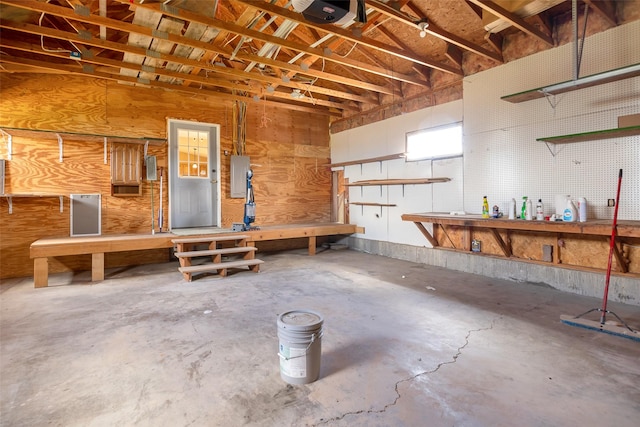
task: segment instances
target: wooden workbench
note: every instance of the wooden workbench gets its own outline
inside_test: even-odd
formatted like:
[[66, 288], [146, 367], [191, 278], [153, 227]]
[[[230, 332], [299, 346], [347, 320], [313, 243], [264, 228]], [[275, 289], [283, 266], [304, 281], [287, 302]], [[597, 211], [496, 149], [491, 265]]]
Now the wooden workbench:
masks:
[[[486, 254], [542, 263], [550, 262], [541, 260], [542, 244], [553, 245], [553, 263], [585, 270], [602, 270], [602, 262], [608, 259], [607, 254], [603, 254], [603, 249], [608, 250], [612, 227], [612, 220], [593, 220], [585, 222], [540, 221], [513, 220], [498, 218], [484, 218], [480, 215], [453, 215], [446, 213], [427, 212], [429, 213], [402, 214], [402, 220], [413, 222], [434, 248], [470, 252], [472, 248], [472, 240], [481, 238], [483, 245], [482, 252]], [[640, 266], [638, 246], [640, 242], [640, 221], [622, 220], [617, 222], [616, 244], [614, 248], [615, 269], [622, 274], [640, 275]], [[570, 262], [563, 260], [562, 253], [567, 249], [567, 242], [572, 242]], [[518, 243], [518, 250], [514, 250], [514, 241], [517, 237], [521, 240]], [[627, 254], [623, 252], [622, 244], [627, 244]], [[426, 228], [425, 224], [432, 224], [432, 232]], [[597, 262], [592, 261], [597, 257]]]
[[[34, 287], [48, 287], [48, 261], [50, 257], [91, 254], [92, 258], [92, 281], [104, 280], [104, 253], [170, 248], [174, 247], [172, 240], [182, 236], [171, 233], [158, 233], [145, 235], [137, 234], [76, 237], [45, 238], [37, 240], [30, 245], [30, 256], [34, 261]], [[252, 246], [254, 242], [288, 239], [303, 238], [308, 238], [308, 250], [310, 255], [315, 255], [318, 236], [347, 235], [359, 232], [364, 232], [362, 228], [352, 224], [326, 223], [317, 224], [297, 224], [261, 227], [257, 230], [244, 231], [240, 234], [248, 235], [247, 244]], [[219, 237], [233, 235], [237, 232], [224, 232], [214, 234]], [[204, 237], [208, 234], [196, 234], [188, 237]]]

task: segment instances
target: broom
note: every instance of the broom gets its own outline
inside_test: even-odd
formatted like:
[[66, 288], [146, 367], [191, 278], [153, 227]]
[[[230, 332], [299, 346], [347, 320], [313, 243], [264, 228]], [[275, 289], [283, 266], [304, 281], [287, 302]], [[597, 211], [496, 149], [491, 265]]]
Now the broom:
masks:
[[[617, 229], [617, 218], [621, 185], [622, 177], [622, 169], [620, 169], [618, 183], [610, 242], [610, 246], [603, 299], [601, 308], [593, 308], [577, 316], [573, 317], [566, 315], [561, 315], [561, 321], [568, 325], [602, 332], [638, 341], [640, 341], [640, 331], [634, 330], [615, 313], [607, 309], [609, 287], [612, 265], [612, 259], [615, 246], [615, 240]], [[624, 327], [608, 324], [606, 322], [606, 314], [613, 314]], [[600, 312], [600, 318], [599, 322], [581, 318], [591, 312]]]

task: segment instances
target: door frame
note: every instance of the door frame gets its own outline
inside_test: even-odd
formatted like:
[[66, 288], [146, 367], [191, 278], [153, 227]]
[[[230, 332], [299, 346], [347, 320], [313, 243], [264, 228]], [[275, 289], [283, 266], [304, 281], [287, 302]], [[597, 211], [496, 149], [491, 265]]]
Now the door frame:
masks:
[[215, 227], [221, 227], [221, 190], [220, 147], [220, 124], [209, 123], [190, 120], [177, 119], [167, 118], [167, 149], [168, 153], [167, 178], [167, 190], [169, 198], [168, 212], [169, 220], [168, 219], [169, 232], [172, 228], [172, 206], [173, 198], [169, 180], [171, 176], [172, 155], [171, 144], [171, 124], [179, 125], [180, 123], [198, 126], [214, 128], [215, 138], [214, 144], [210, 140], [210, 152], [216, 152], [216, 163], [215, 167], [217, 176], [216, 189], [216, 199], [214, 202], [216, 212]]

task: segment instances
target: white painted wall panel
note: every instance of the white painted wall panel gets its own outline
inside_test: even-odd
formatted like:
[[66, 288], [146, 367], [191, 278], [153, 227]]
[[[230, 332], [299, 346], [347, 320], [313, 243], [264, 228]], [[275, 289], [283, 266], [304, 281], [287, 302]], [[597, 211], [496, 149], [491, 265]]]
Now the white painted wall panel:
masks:
[[[360, 206], [350, 205], [350, 222], [365, 227], [366, 232], [362, 237], [367, 239], [394, 242], [421, 246], [428, 245], [413, 223], [401, 221], [401, 215], [405, 213], [426, 212], [433, 211], [435, 203], [444, 211], [460, 210], [463, 198], [463, 184], [462, 158], [434, 162], [428, 161], [410, 162], [400, 159], [356, 165], [351, 165], [344, 168], [345, 176], [351, 182], [363, 180], [438, 177], [452, 177], [455, 181], [444, 184], [376, 186], [366, 187], [350, 187], [349, 192], [350, 202], [365, 202], [387, 204], [395, 204], [395, 207]], [[399, 116], [391, 119], [332, 135], [331, 140], [331, 158], [334, 163], [401, 153], [405, 151], [405, 137], [408, 132], [462, 121], [462, 100]], [[446, 190], [440, 190], [437, 202], [434, 194], [436, 186], [445, 186]]]
[[[465, 78], [464, 82], [465, 140], [464, 154], [465, 210], [480, 214], [482, 195], [488, 195], [490, 205], [497, 204], [505, 211], [512, 196], [519, 202], [525, 195], [535, 200], [542, 197], [547, 215], [554, 212], [554, 198], [556, 194], [570, 194], [572, 198], [587, 197], [590, 218], [612, 219], [613, 209], [606, 206], [607, 199], [615, 198], [618, 170], [623, 168], [624, 174], [619, 215], [620, 219], [640, 219], [640, 145], [639, 136], [561, 145], [538, 143], [537, 138], [616, 128], [618, 117], [640, 112], [640, 77], [579, 90], [552, 97], [515, 104], [500, 100], [501, 96], [568, 80], [572, 77], [572, 45], [567, 45], [547, 51]], [[586, 38], [580, 76], [602, 72], [640, 62], [640, 22], [635, 22]]]
[[[443, 184], [412, 186], [399, 186], [350, 189], [351, 201], [395, 203], [397, 208], [351, 206], [351, 222], [366, 227], [366, 233], [361, 238], [424, 246], [428, 244], [412, 223], [404, 223], [399, 217], [404, 213], [463, 210], [480, 214], [483, 195], [488, 195], [490, 206], [497, 204], [506, 214], [510, 198], [515, 198], [519, 207], [525, 195], [536, 201], [542, 198], [547, 216], [553, 213], [555, 194], [569, 194], [574, 198], [587, 197], [590, 218], [612, 219], [613, 209], [606, 206], [607, 199], [615, 198], [618, 170], [624, 170], [619, 219], [640, 219], [640, 136], [549, 146], [535, 139], [543, 137], [615, 128], [618, 116], [640, 113], [640, 77], [580, 90], [550, 98], [515, 104], [500, 100], [502, 96], [572, 79], [572, 45], [565, 45], [464, 78], [464, 100], [425, 109], [370, 125], [331, 135], [332, 161], [336, 162], [375, 157], [404, 151], [405, 135], [409, 132], [464, 120], [464, 157], [431, 162], [408, 162], [397, 160], [345, 168], [345, 174], [350, 180], [425, 177], [450, 177], [453, 181]], [[640, 62], [640, 20], [586, 38], [580, 76], [602, 72]]]

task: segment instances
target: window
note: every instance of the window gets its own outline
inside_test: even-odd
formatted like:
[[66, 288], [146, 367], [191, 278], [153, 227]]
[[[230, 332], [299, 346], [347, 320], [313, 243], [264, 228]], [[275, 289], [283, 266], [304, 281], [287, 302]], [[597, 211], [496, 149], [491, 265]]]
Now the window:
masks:
[[184, 129], [178, 129], [179, 163], [179, 177], [193, 177], [208, 178], [208, 170], [209, 172], [208, 161], [209, 145], [208, 132]]
[[462, 123], [459, 122], [454, 124], [442, 126], [411, 132], [406, 134], [406, 160], [411, 161], [461, 156], [463, 152], [462, 147]]

